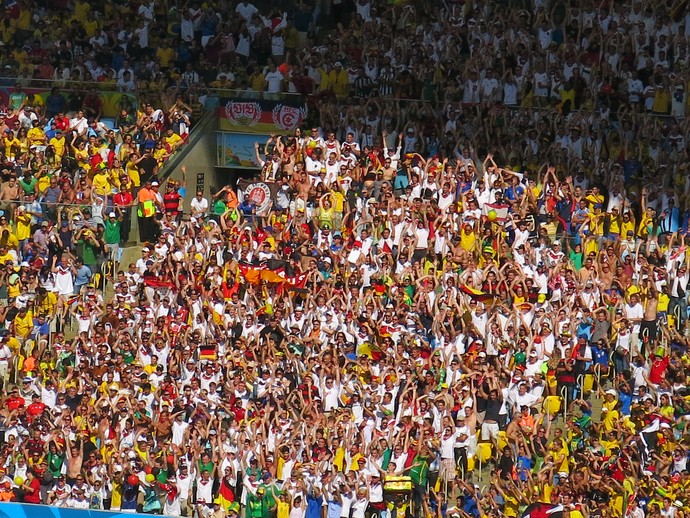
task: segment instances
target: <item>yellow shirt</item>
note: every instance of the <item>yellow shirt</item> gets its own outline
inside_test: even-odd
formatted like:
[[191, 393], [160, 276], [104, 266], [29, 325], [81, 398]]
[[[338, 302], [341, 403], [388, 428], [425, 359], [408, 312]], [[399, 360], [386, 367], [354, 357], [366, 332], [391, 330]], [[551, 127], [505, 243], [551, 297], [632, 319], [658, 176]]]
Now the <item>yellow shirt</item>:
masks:
[[609, 224], [609, 233], [611, 234], [615, 234], [620, 235], [621, 233], [621, 228], [622, 218], [619, 216], [615, 217], [611, 215], [610, 217]]
[[345, 450], [341, 447], [336, 450], [334, 457], [332, 462], [335, 468], [341, 473], [344, 469], [344, 464]]
[[[19, 275], [13, 272], [9, 276], [7, 281], [8, 285], [7, 289], [8, 293], [8, 297], [13, 298], [18, 297], [21, 293], [21, 285]], [[21, 338], [25, 337], [17, 332], [15, 334]]]
[[39, 127], [33, 127], [27, 131], [27, 136], [29, 140], [32, 145], [41, 145], [45, 144], [45, 132]]
[[20, 12], [18, 20], [17, 18], [16, 27], [22, 30], [29, 30], [31, 23], [33, 11], [26, 8], [24, 8]]
[[168, 151], [164, 148], [157, 148], [159, 149], [155, 149], [152, 156], [155, 159], [160, 163], [162, 163], [164, 159], [168, 154]]
[[335, 191], [331, 190], [330, 192], [330, 196], [332, 203], [333, 207], [337, 213], [342, 213], [344, 210], [344, 204], [345, 198], [343, 194], [339, 191]]
[[183, 139], [178, 135], [178, 134], [174, 133], [172, 135], [168, 137], [169, 136], [164, 137], [164, 142], [173, 150], [181, 144]]
[[40, 311], [45, 314], [51, 316], [53, 315], [54, 311], [57, 301], [57, 296], [52, 292], [48, 291], [39, 306]]
[[594, 206], [597, 204], [603, 204], [604, 200], [604, 196], [601, 194], [596, 195], [592, 193], [592, 194], [587, 195], [585, 199], [587, 201], [590, 212], [594, 212]]
[[623, 238], [627, 237], [627, 232], [631, 230], [635, 234], [635, 223], [634, 219], [630, 218], [627, 222], [625, 220], [621, 219], [620, 228], [620, 233]]
[[667, 89], [658, 89], [657, 87], [654, 97], [652, 108], [652, 112], [662, 114], [669, 112], [670, 99], [670, 95]]
[[121, 483], [113, 479], [112, 482], [112, 486], [111, 509], [119, 509], [122, 504], [122, 487]]
[[284, 501], [278, 498], [277, 503], [277, 507], [276, 514], [277, 518], [288, 518], [290, 514], [290, 506], [289, 502]]
[[109, 181], [105, 171], [100, 169], [94, 176], [92, 180], [92, 186], [96, 194], [101, 196], [105, 196], [110, 193], [112, 188]]
[[16, 156], [16, 152], [21, 148], [21, 142], [15, 137], [11, 138], [3, 137], [3, 142], [5, 149], [5, 153], [7, 157], [13, 160]]
[[140, 187], [140, 178], [139, 171], [133, 163], [129, 162], [127, 165], [127, 173], [132, 182], [135, 187]]
[[108, 170], [108, 180], [111, 185], [112, 186], [119, 189], [121, 184], [120, 179], [120, 175], [125, 174], [124, 169], [120, 168], [116, 168]]
[[256, 91], [264, 91], [265, 80], [263, 74], [253, 74], [249, 79], [251, 88]]
[[7, 239], [7, 243], [8, 249], [15, 249], [19, 246], [19, 241], [16, 235], [15, 234], [10, 232]]
[[590, 213], [589, 217], [590, 221], [589, 224], [590, 230], [594, 236], [599, 236], [603, 235], [604, 223], [604, 219], [602, 214]]
[[75, 19], [81, 22], [85, 22], [88, 17], [88, 13], [90, 12], [91, 8], [90, 4], [86, 1], [77, 1], [74, 7], [75, 11], [74, 16]]
[[662, 311], [666, 312], [668, 309], [670, 302], [670, 298], [667, 294], [662, 292], [663, 293], [659, 293], [658, 298], [658, 305], [657, 310], [661, 312]]
[[157, 57], [161, 67], [165, 68], [169, 67], [171, 62], [175, 56], [175, 50], [171, 47], [163, 48], [165, 47], [159, 47], [156, 53], [156, 57]]
[[25, 338], [29, 335], [33, 328], [33, 312], [28, 310], [23, 318], [19, 314], [14, 318], [15, 334], [18, 338]]
[[[31, 229], [30, 225], [32, 217], [28, 213], [24, 212], [24, 213], [15, 215], [15, 219], [17, 230], [16, 235], [17, 239], [21, 241], [27, 239], [31, 236]], [[0, 264], [5, 264], [1, 257], [0, 259]]]
[[505, 501], [504, 512], [505, 516], [510, 517], [508, 518], [513, 518], [518, 516], [518, 511], [519, 503], [517, 499], [512, 495], [508, 493], [504, 493], [504, 503]]
[[349, 468], [353, 471], [357, 471], [360, 469], [358, 461], [360, 458], [364, 458], [362, 454], [357, 453], [354, 457], [352, 457], [351, 467]]
[[557, 471], [562, 472], [569, 473], [569, 452], [568, 447], [564, 445], [561, 450], [558, 451], [556, 455], [557, 458], [563, 455], [563, 459], [559, 468]]
[[49, 142], [49, 145], [53, 147], [57, 156], [61, 158], [65, 155], [65, 150], [66, 142], [64, 137], [60, 138], [52, 137]]
[[42, 194], [50, 185], [50, 182], [51, 176], [46, 174], [47, 175], [43, 175], [38, 179], [37, 188], [37, 192]]

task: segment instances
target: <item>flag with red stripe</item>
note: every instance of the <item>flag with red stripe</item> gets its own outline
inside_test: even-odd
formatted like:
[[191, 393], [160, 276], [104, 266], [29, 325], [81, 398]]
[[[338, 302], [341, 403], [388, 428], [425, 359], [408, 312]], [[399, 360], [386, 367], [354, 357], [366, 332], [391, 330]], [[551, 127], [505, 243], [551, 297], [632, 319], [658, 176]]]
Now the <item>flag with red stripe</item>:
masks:
[[492, 302], [497, 295], [493, 294], [487, 293], [472, 287], [466, 284], [462, 284], [460, 287], [460, 290], [474, 300], [481, 302]]

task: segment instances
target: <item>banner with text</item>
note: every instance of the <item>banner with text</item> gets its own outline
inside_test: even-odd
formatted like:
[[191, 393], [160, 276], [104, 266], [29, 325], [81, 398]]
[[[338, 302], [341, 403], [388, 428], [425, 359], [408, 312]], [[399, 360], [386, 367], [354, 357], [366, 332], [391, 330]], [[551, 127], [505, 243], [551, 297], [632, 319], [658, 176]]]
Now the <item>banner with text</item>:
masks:
[[308, 116], [307, 105], [299, 99], [279, 100], [253, 99], [235, 99], [221, 99], [219, 109], [220, 129], [224, 131], [233, 131], [245, 133], [281, 133], [292, 132], [302, 124]]

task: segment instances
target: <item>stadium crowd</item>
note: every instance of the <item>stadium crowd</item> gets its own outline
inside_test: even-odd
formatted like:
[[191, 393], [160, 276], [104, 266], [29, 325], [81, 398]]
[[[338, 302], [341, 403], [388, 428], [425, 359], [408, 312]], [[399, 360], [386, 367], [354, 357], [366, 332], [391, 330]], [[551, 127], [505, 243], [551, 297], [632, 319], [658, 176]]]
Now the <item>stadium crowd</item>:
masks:
[[[427, 4], [340, 1], [316, 10], [306, 4], [261, 10], [247, 1], [168, 6], [164, 3], [20, 2], [9, 3], [1, 23], [0, 65], [13, 82], [0, 122], [2, 162], [0, 233], [0, 500], [79, 508], [206, 517], [288, 518], [515, 517], [683, 517], [690, 509], [688, 457], [688, 222], [687, 3], [504, 2]], [[269, 93], [294, 92], [308, 97], [312, 125], [255, 145], [261, 173], [250, 188], [222, 187], [209, 197], [156, 174], [162, 162], [184, 141], [193, 115], [215, 91], [234, 89]], [[103, 120], [100, 103], [110, 87], [128, 94], [111, 126]], [[120, 264], [135, 213], [143, 249], [135, 263]], [[23, 90], [40, 86], [53, 88], [45, 98]]]

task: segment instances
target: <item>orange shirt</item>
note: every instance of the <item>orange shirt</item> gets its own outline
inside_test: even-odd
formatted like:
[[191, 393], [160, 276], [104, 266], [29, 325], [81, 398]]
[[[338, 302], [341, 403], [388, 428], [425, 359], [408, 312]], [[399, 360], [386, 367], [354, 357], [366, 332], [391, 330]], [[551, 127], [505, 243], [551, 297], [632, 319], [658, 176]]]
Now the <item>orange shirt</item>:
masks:
[[146, 201], [154, 201], [155, 203], [156, 197], [154, 191], [145, 187], [144, 187], [139, 190], [137, 197], [139, 203], [143, 203]]

